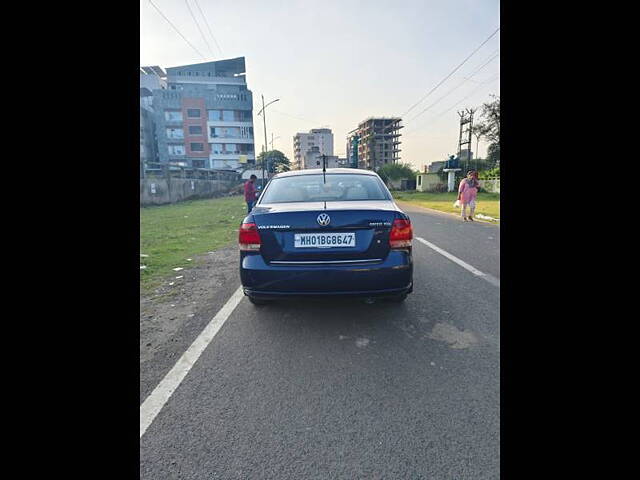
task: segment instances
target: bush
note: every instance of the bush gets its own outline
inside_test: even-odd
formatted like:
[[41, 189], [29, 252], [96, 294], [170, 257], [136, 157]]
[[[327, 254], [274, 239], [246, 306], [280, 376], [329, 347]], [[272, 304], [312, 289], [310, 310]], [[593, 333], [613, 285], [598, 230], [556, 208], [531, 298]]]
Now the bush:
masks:
[[479, 172], [479, 179], [498, 178], [500, 178], [500, 167], [497, 167], [490, 170], [486, 170], [482, 171]]

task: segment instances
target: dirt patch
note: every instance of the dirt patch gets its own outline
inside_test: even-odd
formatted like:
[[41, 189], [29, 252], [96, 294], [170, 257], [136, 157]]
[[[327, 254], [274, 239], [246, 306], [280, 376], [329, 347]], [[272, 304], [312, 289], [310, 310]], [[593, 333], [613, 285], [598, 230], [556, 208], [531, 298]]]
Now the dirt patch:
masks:
[[166, 351], [168, 345], [182, 340], [181, 332], [188, 328], [189, 324], [195, 322], [201, 323], [219, 303], [223, 304], [228, 297], [227, 290], [236, 288], [240, 284], [238, 270], [240, 256], [236, 245], [192, 258], [195, 266], [178, 271], [163, 280], [160, 286], [151, 291], [140, 294], [140, 364], [146, 363], [159, 353]]
[[433, 326], [432, 332], [428, 335], [429, 338], [447, 343], [452, 349], [465, 349], [478, 343], [478, 339], [472, 332], [459, 330], [458, 328], [453, 325], [444, 323], [438, 323]]

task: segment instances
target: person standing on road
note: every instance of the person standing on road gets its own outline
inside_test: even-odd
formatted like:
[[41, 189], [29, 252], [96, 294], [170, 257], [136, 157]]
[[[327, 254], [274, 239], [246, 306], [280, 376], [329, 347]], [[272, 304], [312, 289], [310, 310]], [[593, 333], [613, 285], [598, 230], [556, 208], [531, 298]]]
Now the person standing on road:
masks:
[[244, 193], [246, 204], [247, 202], [248, 213], [250, 213], [255, 203], [256, 199], [256, 191], [255, 182], [257, 179], [256, 175], [252, 174], [249, 180], [245, 183], [244, 188]]
[[[461, 205], [461, 214], [463, 221], [474, 221], [473, 218], [476, 206], [476, 200], [479, 187], [479, 183], [476, 172], [472, 170], [467, 172], [467, 177], [460, 182], [459, 189], [458, 199]], [[469, 216], [467, 216], [466, 211], [467, 207], [469, 207]]]

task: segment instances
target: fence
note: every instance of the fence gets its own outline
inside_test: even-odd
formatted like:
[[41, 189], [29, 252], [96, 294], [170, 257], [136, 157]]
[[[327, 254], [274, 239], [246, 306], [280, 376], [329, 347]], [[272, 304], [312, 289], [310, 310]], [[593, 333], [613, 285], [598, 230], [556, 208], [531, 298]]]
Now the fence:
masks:
[[237, 180], [211, 180], [180, 178], [158, 178], [148, 177], [140, 180], [140, 205], [142, 206], [175, 203], [189, 199], [208, 198], [227, 195], [241, 183]]
[[179, 166], [174, 164], [168, 165], [166, 163], [146, 162], [144, 170], [142, 170], [141, 178], [158, 179], [175, 178], [198, 179], [229, 181], [237, 180], [240, 178], [240, 174], [233, 170], [225, 170], [198, 168]]
[[141, 170], [140, 189], [140, 206], [174, 203], [190, 199], [205, 198], [227, 195], [241, 184], [240, 174], [232, 170], [217, 170], [187, 167], [182, 165], [148, 162], [145, 169]]
[[389, 179], [386, 183], [390, 190], [402, 190], [400, 191], [409, 190], [416, 190], [416, 185], [415, 180], [409, 179], [399, 179], [393, 180]]
[[500, 193], [500, 178], [491, 178], [489, 179], [484, 179], [480, 180], [480, 186], [485, 190], [488, 192], [493, 193]]

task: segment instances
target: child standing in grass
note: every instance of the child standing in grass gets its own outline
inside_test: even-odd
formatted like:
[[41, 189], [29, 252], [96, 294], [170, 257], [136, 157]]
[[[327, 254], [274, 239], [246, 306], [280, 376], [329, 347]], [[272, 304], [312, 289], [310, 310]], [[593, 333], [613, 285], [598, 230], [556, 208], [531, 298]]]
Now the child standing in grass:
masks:
[[[476, 201], [479, 185], [476, 172], [472, 170], [467, 172], [467, 177], [460, 182], [458, 198], [461, 204], [461, 214], [463, 221], [474, 221], [473, 218], [476, 206]], [[469, 206], [469, 216], [466, 215], [466, 210]]]

